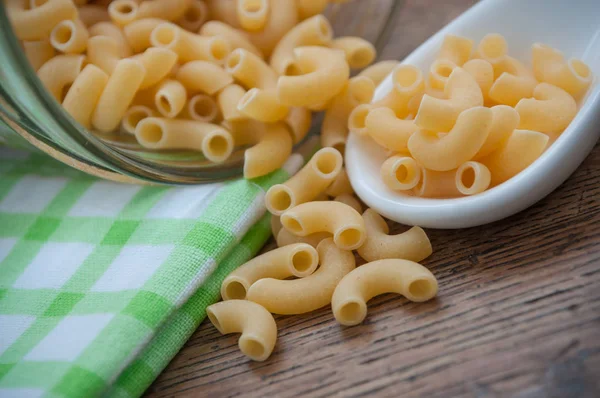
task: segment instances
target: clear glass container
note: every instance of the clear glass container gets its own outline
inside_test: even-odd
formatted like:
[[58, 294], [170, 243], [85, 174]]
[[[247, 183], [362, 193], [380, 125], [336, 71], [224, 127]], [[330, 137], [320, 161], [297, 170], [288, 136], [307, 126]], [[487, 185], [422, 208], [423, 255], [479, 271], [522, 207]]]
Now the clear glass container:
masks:
[[[94, 175], [118, 181], [189, 184], [211, 182], [241, 176], [242, 172], [244, 147], [238, 147], [224, 164], [214, 164], [206, 160], [200, 153], [191, 151], [153, 151], [140, 147], [133, 137], [118, 133], [100, 134], [86, 129], [73, 120], [44, 88], [27, 60], [19, 42], [12, 31], [3, 2], [0, 3], [0, 142], [12, 146], [32, 146], [65, 163]], [[325, 13], [334, 27], [335, 36], [360, 36], [374, 43], [377, 49], [381, 49], [391, 28], [389, 21], [400, 2], [392, 0], [354, 0], [340, 4], [331, 4]], [[318, 134], [321, 118], [317, 113], [313, 119], [312, 134]]]

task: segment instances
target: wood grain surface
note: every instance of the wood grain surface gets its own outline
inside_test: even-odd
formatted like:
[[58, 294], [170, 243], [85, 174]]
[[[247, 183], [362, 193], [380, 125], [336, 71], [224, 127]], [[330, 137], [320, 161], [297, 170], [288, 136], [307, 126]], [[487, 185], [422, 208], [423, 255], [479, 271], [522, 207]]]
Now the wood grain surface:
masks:
[[[397, 295], [384, 295], [369, 301], [366, 323], [355, 327], [341, 327], [334, 320], [329, 307], [304, 315], [276, 318], [280, 334], [273, 355], [266, 362], [256, 363], [244, 358], [237, 346], [238, 335], [221, 336], [207, 319], [147, 392], [149, 397], [185, 396], [228, 397], [317, 397], [350, 396], [459, 397], [516, 397], [520, 398], [565, 397], [600, 398], [600, 147], [598, 145], [573, 176], [556, 191], [531, 208], [505, 220], [481, 227], [452, 231], [428, 230], [435, 253], [423, 263], [439, 278], [440, 290], [436, 300], [421, 304], [411, 303]], [[420, 43], [472, 4], [470, 0], [410, 0], [396, 4], [381, 57], [401, 59]], [[405, 227], [391, 223], [393, 233], [404, 231]]]

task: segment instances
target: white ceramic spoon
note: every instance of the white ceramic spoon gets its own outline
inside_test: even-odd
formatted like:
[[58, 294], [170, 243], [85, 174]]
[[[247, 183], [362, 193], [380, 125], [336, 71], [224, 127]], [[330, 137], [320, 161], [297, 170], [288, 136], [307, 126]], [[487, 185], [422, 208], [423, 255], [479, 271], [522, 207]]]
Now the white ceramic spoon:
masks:
[[[435, 58], [446, 33], [467, 36], [477, 42], [488, 33], [500, 33], [507, 39], [510, 55], [522, 60], [530, 61], [531, 45], [535, 42], [540, 42], [556, 48], [564, 53], [567, 59], [573, 57], [582, 59], [591, 69], [596, 77], [585, 98], [581, 100], [579, 113], [566, 130], [530, 167], [504, 183], [480, 194], [454, 199], [430, 199], [407, 196], [393, 192], [384, 185], [379, 176], [380, 166], [386, 158], [384, 150], [367, 137], [351, 136], [347, 144], [346, 157], [347, 170], [354, 190], [366, 204], [388, 218], [404, 224], [435, 228], [464, 228], [492, 222], [512, 215], [530, 206], [550, 193], [569, 177], [591, 151], [600, 133], [600, 21], [600, 0], [482, 0], [432, 37], [404, 59], [403, 63], [412, 64], [426, 71]], [[376, 90], [375, 100], [382, 98], [393, 86], [389, 75]]]

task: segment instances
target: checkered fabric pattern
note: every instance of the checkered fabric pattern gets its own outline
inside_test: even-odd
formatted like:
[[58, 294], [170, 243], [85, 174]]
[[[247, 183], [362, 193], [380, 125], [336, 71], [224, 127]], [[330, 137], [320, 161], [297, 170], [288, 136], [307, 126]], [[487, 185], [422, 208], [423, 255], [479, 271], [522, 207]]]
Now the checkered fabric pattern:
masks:
[[205, 307], [218, 300], [220, 283], [229, 272], [253, 256], [269, 236], [269, 219], [263, 204], [265, 190], [273, 184], [281, 182], [303, 165], [302, 155], [293, 155], [283, 169], [251, 182], [241, 180], [225, 183], [188, 187], [134, 186], [100, 180], [65, 166], [42, 155], [0, 149], [0, 397], [86, 397], [102, 395], [125, 397], [138, 397], [172, 358], [205, 316]]

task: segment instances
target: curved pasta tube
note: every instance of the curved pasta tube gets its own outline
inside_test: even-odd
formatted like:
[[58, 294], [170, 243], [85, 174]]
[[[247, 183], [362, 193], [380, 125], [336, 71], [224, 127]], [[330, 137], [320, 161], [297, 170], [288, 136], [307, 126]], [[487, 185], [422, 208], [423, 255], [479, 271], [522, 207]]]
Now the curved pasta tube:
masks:
[[284, 104], [291, 106], [305, 106], [326, 101], [332, 98], [342, 90], [349, 77], [350, 70], [342, 52], [322, 47], [311, 46], [294, 48], [295, 64], [304, 74], [297, 76], [280, 76], [277, 85], [278, 99]]
[[312, 121], [312, 116], [311, 111], [303, 107], [290, 107], [288, 114], [284, 121], [292, 133], [293, 137], [294, 144], [298, 143], [304, 139], [310, 130], [311, 125]]
[[244, 49], [235, 49], [228, 57], [225, 63], [225, 69], [237, 80], [248, 89], [253, 88], [268, 89], [275, 88], [277, 84], [277, 75], [269, 66], [266, 62], [256, 55]]
[[536, 131], [522, 130], [518, 129], [513, 131], [503, 147], [493, 152], [481, 161], [489, 170], [491, 174], [491, 182], [492, 186], [499, 184], [511, 178], [519, 173], [535, 161], [544, 151], [548, 143], [549, 139], [548, 135]]
[[154, 0], [150, 1], [145, 0], [140, 3], [138, 9], [137, 16], [139, 19], [146, 18], [160, 18], [164, 20], [173, 21], [177, 20], [182, 17], [189, 8], [191, 4], [192, 0], [180, 0], [158, 1]]
[[334, 39], [331, 43], [331, 47], [344, 51], [347, 62], [352, 69], [360, 69], [365, 67], [372, 63], [376, 56], [376, 49], [371, 43], [364, 39], [359, 37], [341, 37]]
[[294, 276], [298, 278], [306, 277], [311, 274], [316, 270], [319, 258], [316, 249], [309, 245], [304, 243], [297, 243], [275, 249], [258, 256], [243, 264], [228, 275], [223, 281], [221, 287], [221, 296], [223, 300], [240, 299], [245, 299], [248, 290], [253, 283], [263, 278], [284, 279]]
[[236, 146], [256, 145], [264, 134], [265, 128], [265, 124], [251, 119], [244, 119], [240, 120], [221, 121], [221, 125], [230, 132], [233, 137]]
[[98, 5], [92, 4], [87, 4], [82, 6], [78, 7], [77, 11], [79, 19], [83, 22], [86, 27], [91, 26], [99, 22], [106, 22], [110, 21], [110, 17], [107, 10], [103, 7]]
[[382, 164], [380, 172], [383, 182], [391, 189], [397, 191], [405, 191], [413, 189], [419, 182], [421, 178], [421, 169], [412, 157], [396, 155], [389, 158]]
[[443, 90], [451, 73], [458, 66], [450, 61], [446, 59], [439, 59], [434, 61], [430, 67], [429, 74], [429, 84], [431, 88]]
[[330, 237], [320, 242], [317, 248], [321, 265], [312, 275], [296, 280], [278, 280], [270, 278], [262, 279], [254, 283], [248, 291], [247, 299], [265, 307], [269, 312], [288, 315], [306, 313], [324, 307], [330, 303], [335, 287], [341, 279], [355, 268], [355, 259], [351, 252], [339, 249], [333, 242]]
[[206, 308], [206, 312], [211, 322], [221, 334], [237, 333], [241, 333], [238, 343], [240, 350], [251, 359], [255, 361], [264, 361], [271, 355], [277, 339], [277, 327], [273, 316], [263, 307], [253, 302], [245, 300], [228, 300], [211, 305]]
[[457, 169], [455, 178], [457, 189], [464, 195], [473, 195], [485, 191], [489, 186], [491, 182], [491, 174], [489, 169], [481, 163], [473, 161], [470, 161], [463, 164]]
[[270, 4], [270, 0], [237, 0], [237, 5], [236, 7], [238, 20], [242, 28], [248, 31], [258, 31], [265, 27], [269, 14]]
[[532, 58], [534, 75], [539, 81], [548, 83], [556, 86], [564, 90], [576, 99], [578, 99], [584, 95], [593, 80], [593, 76], [589, 67], [579, 59], [571, 58], [566, 62], [561, 52], [541, 43], [535, 43], [532, 47]]
[[59, 55], [52, 58], [42, 65], [37, 72], [38, 77], [49, 92], [57, 101], [62, 102], [64, 88], [73, 82], [79, 74], [84, 66], [85, 62], [85, 56], [81, 55]]
[[185, 88], [179, 81], [167, 79], [158, 85], [155, 92], [154, 101], [155, 106], [161, 115], [168, 118], [172, 118], [178, 115], [184, 107], [187, 101], [187, 93]]
[[182, 117], [202, 122], [210, 123], [215, 121], [219, 116], [219, 110], [217, 104], [212, 97], [204, 94], [198, 94], [191, 97], [181, 113]]
[[413, 190], [414, 194], [419, 197], [436, 198], [450, 198], [460, 196], [462, 195], [458, 190], [455, 181], [456, 170], [439, 172], [423, 168], [421, 170], [421, 178]]
[[242, 120], [248, 118], [238, 110], [237, 105], [247, 91], [237, 84], [231, 84], [222, 89], [217, 96], [217, 101], [224, 120], [228, 121], [233, 120]]
[[145, 77], [141, 84], [140, 89], [145, 89], [155, 85], [170, 74], [172, 69], [176, 65], [178, 56], [175, 52], [165, 48], [149, 48], [143, 53], [135, 58], [140, 61], [144, 67], [146, 71]]
[[489, 34], [483, 37], [476, 49], [475, 54], [475, 58], [483, 59], [487, 61], [492, 65], [494, 72], [494, 79], [498, 78], [502, 73], [507, 72], [511, 73], [515, 71], [510, 65], [508, 53], [508, 45], [505, 39], [502, 35], [493, 33], [495, 34]]
[[499, 104], [514, 106], [522, 99], [531, 97], [538, 82], [533, 78], [529, 76], [518, 76], [505, 72], [496, 79], [489, 91], [488, 95], [490, 99]]
[[223, 64], [230, 51], [229, 43], [225, 38], [218, 36], [207, 37], [188, 32], [173, 23], [166, 22], [158, 25], [152, 31], [150, 38], [152, 45], [156, 47], [164, 47], [170, 49], [178, 54], [180, 63], [184, 63], [197, 60], [209, 61], [218, 64]]
[[275, 215], [281, 215], [286, 211], [302, 203], [313, 201], [320, 194], [324, 192], [341, 171], [343, 163], [342, 155], [335, 149], [331, 148], [322, 148], [314, 154], [310, 161], [298, 172], [283, 184], [277, 184], [271, 187], [267, 192], [265, 197], [265, 201], [268, 211]]
[[163, 19], [157, 18], [145, 18], [143, 19], [139, 19], [130, 23], [123, 28], [123, 32], [126, 39], [133, 52], [139, 53], [152, 46], [151, 39], [152, 31], [159, 25], [165, 22]]
[[343, 250], [355, 250], [363, 244], [366, 238], [366, 231], [364, 221], [358, 212], [351, 207], [343, 203], [337, 202], [326, 202], [315, 201], [300, 204], [288, 210], [281, 215], [281, 221], [284, 228], [293, 233], [300, 236], [306, 236], [318, 232], [327, 232], [333, 234], [333, 240], [338, 247]]
[[56, 54], [54, 47], [51, 45], [49, 40], [45, 39], [46, 40], [32, 41], [27, 41], [23, 42], [23, 48], [26, 56], [31, 65], [35, 71], [39, 70], [41, 66], [55, 56]]
[[99, 68], [90, 64], [85, 67], [75, 79], [64, 99], [62, 103], [63, 108], [78, 122], [86, 128], [90, 128], [91, 124], [91, 118], [100, 97], [108, 82], [109, 76]]
[[393, 88], [384, 98], [376, 102], [375, 105], [380, 106], [384, 106], [393, 109], [397, 116], [401, 118], [407, 117], [409, 112], [408, 107], [409, 101], [415, 96], [425, 91], [425, 81], [421, 71], [416, 67], [412, 65], [400, 64], [392, 72], [392, 78]]
[[270, 57], [275, 47], [285, 34], [295, 26], [298, 22], [298, 13], [296, 7], [295, 0], [276, 0], [270, 2], [270, 15], [263, 29], [257, 32], [249, 32], [248, 34], [252, 43], [261, 50], [265, 57]]
[[105, 36], [96, 36], [88, 39], [87, 50], [88, 62], [102, 69], [107, 74], [111, 75], [116, 67], [121, 58], [118, 43], [113, 38]]
[[63, 53], [70, 54], [78, 54], [86, 51], [89, 34], [86, 27], [79, 19], [76, 20], [64, 20], [57, 24], [52, 30], [50, 34], [50, 42], [54, 48]]
[[138, 15], [138, 3], [134, 0], [113, 0], [108, 6], [108, 12], [111, 19], [114, 24], [120, 27], [125, 26], [137, 19]]
[[113, 39], [116, 42], [118, 50], [118, 54], [120, 58], [131, 57], [132, 51], [122, 30], [117, 26], [112, 23], [108, 22], [99, 22], [90, 27], [88, 31], [90, 37], [102, 36], [106, 36]]
[[369, 262], [377, 260], [388, 259], [402, 259], [412, 261], [419, 262], [430, 256], [433, 251], [430, 241], [423, 229], [417, 226], [412, 227], [408, 231], [395, 235], [389, 235], [389, 228], [383, 217], [371, 209], [367, 209], [362, 215], [365, 222], [367, 233], [367, 238], [364, 243], [357, 251], [362, 258]]
[[360, 72], [357, 76], [364, 76], [370, 78], [374, 83], [376, 87], [399, 65], [399, 61], [390, 60], [378, 62], [366, 68]]
[[438, 286], [436, 278], [428, 269], [417, 263], [412, 261], [396, 259], [387, 259], [371, 262], [363, 265], [348, 273], [338, 284], [332, 297], [332, 310], [337, 322], [343, 325], [350, 326], [360, 324], [365, 318], [367, 314], [367, 307], [366, 302], [375, 296], [386, 293], [399, 293], [411, 301], [420, 302], [430, 300], [437, 294]]
[[337, 176], [325, 191], [326, 194], [331, 197], [334, 197], [345, 194], [354, 194], [354, 192], [345, 168], [342, 169]]
[[237, 15], [236, 4], [237, 0], [205, 0], [208, 7], [211, 18], [220, 21], [224, 22], [230, 26], [236, 28], [240, 28], [240, 26]]
[[571, 95], [562, 89], [547, 83], [540, 83], [536, 87], [533, 93], [533, 98], [525, 98], [519, 101], [515, 108], [520, 117], [519, 129], [533, 130], [549, 134], [558, 134], [565, 130], [577, 113], [577, 104]]
[[297, 8], [300, 20], [304, 20], [313, 16], [320, 14], [324, 11], [328, 4], [329, 0], [296, 0]]
[[366, 119], [370, 112], [374, 109], [385, 106], [381, 106], [370, 104], [360, 104], [353, 109], [350, 113], [348, 117], [348, 128], [349, 132], [362, 136], [367, 135]]
[[484, 100], [485, 101], [489, 100], [489, 93], [490, 89], [494, 83], [494, 73], [492, 65], [488, 61], [481, 59], [474, 59], [465, 63], [462, 67], [464, 70], [472, 76], [481, 89]]
[[289, 111], [289, 107], [279, 103], [277, 96], [276, 91], [272, 89], [268, 90], [263, 90], [255, 88], [251, 88], [239, 101], [237, 107], [240, 112], [247, 117], [266, 123], [279, 121], [285, 118]]
[[209, 11], [208, 7], [204, 1], [200, 0], [192, 0], [192, 1], [189, 7], [181, 17], [177, 20], [177, 24], [184, 29], [189, 31], [196, 32], [204, 25], [207, 20], [209, 16]]
[[492, 123], [487, 138], [482, 146], [473, 158], [476, 159], [480, 159], [486, 156], [503, 145], [503, 144], [513, 131], [519, 124], [520, 118], [518, 113], [515, 109], [505, 105], [499, 105], [491, 108], [492, 114]]
[[207, 61], [192, 61], [181, 66], [176, 73], [176, 79], [182, 83], [190, 92], [201, 92], [212, 95], [229, 85], [233, 83], [233, 79], [222, 67]]
[[24, 1], [20, 0], [7, 0], [5, 3], [8, 16], [12, 24], [12, 27], [17, 38], [21, 40], [41, 40], [48, 37], [53, 28], [59, 23], [64, 20], [74, 20], [77, 16], [77, 9], [71, 0], [49, 0], [40, 6], [29, 9], [24, 9]]
[[447, 99], [438, 99], [426, 94], [423, 97], [417, 114], [415, 118], [415, 122], [419, 128], [426, 130], [438, 132], [447, 132], [451, 130], [455, 124], [461, 112], [470, 108], [483, 106], [483, 96], [480, 87], [471, 75], [467, 73], [464, 69], [457, 67], [452, 72], [448, 80], [444, 89], [444, 93]]
[[294, 49], [303, 46], [325, 46], [330, 44], [333, 36], [333, 30], [327, 19], [322, 15], [316, 15], [307, 19], [295, 26], [285, 34], [274, 49], [270, 59], [270, 66], [280, 75], [288, 75], [294, 63]]
[[134, 136], [135, 130], [140, 121], [144, 120], [143, 119], [156, 116], [156, 112], [151, 108], [147, 106], [143, 105], [134, 105], [128, 109], [123, 118], [121, 124], [123, 131]]
[[102, 132], [110, 132], [116, 129], [133, 100], [145, 75], [145, 70], [141, 62], [130, 59], [124, 59], [119, 61], [108, 81], [104, 90], [99, 99], [95, 110], [92, 116], [92, 123], [93, 127]]
[[267, 174], [281, 167], [291, 154], [293, 144], [291, 135], [284, 124], [279, 123], [265, 125], [265, 131], [257, 144], [245, 151], [244, 158], [244, 177], [248, 179], [259, 177]]
[[456, 168], [461, 164], [469, 160], [481, 149], [489, 134], [492, 123], [492, 111], [484, 107], [476, 107], [463, 111], [459, 116], [455, 125], [448, 134], [440, 139], [435, 133], [419, 130], [411, 136], [408, 142], [408, 149], [417, 162], [427, 168], [436, 171], [448, 171]]
[[213, 20], [205, 22], [200, 29], [199, 34], [205, 36], [220, 36], [228, 40], [232, 51], [236, 49], [241, 48], [246, 50], [262, 58], [263, 56], [261, 51], [251, 43], [246, 33], [236, 29], [223, 22]]
[[398, 118], [392, 109], [385, 107], [380, 107], [369, 111], [365, 120], [366, 133], [376, 142], [385, 148], [395, 151], [406, 151], [410, 137], [419, 129], [413, 120], [406, 120]]
[[276, 237], [276, 242], [279, 248], [287, 245], [299, 243], [305, 243], [315, 248], [316, 248], [321, 241], [328, 238], [331, 238], [331, 234], [324, 232], [319, 232], [302, 237], [296, 235], [283, 228], [277, 232]]
[[447, 60], [457, 66], [462, 66], [470, 59], [474, 44], [472, 40], [464, 37], [448, 34], [444, 38], [440, 51], [437, 58]]

